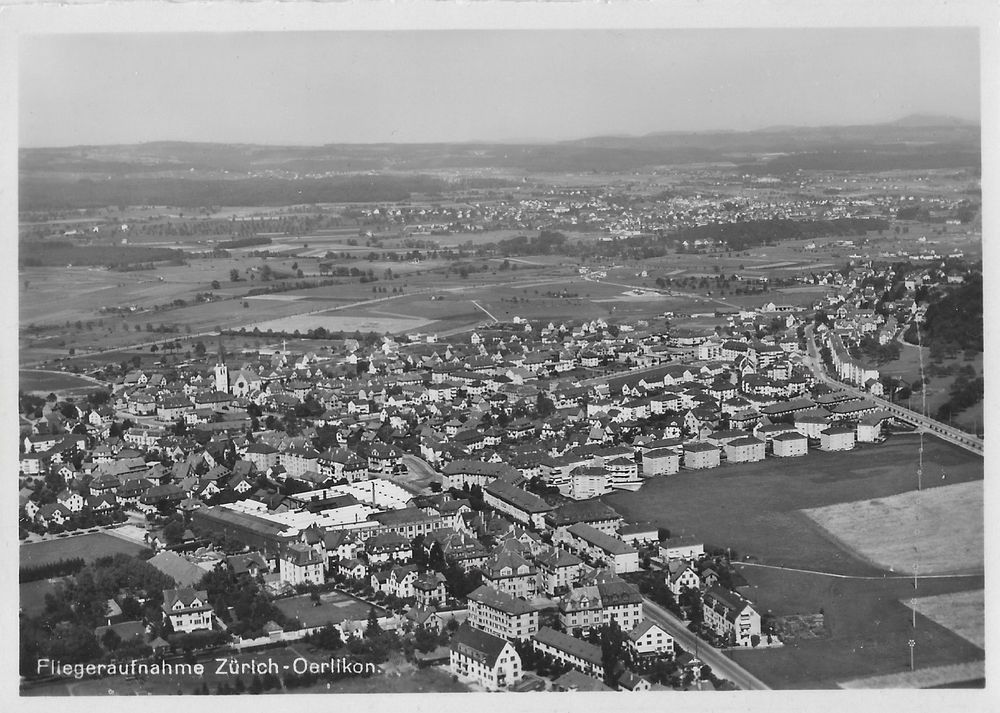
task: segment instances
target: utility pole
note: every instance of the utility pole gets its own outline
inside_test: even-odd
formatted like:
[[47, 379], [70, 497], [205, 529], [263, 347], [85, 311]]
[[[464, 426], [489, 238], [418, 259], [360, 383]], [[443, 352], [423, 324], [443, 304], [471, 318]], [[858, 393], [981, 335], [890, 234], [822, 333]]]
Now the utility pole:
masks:
[[914, 648], [916, 643], [914, 639], [910, 639], [908, 642], [910, 653], [910, 668], [912, 672], [914, 669]]

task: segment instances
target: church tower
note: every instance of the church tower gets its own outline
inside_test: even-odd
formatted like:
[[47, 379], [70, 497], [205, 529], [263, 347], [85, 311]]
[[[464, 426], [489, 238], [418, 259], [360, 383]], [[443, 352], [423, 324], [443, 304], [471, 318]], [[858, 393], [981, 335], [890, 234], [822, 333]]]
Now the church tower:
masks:
[[214, 369], [215, 381], [215, 389], [220, 392], [229, 393], [229, 381], [228, 368], [225, 363], [225, 353], [220, 336], [219, 347], [218, 361]]
[[223, 363], [217, 363], [214, 369], [215, 379], [215, 387], [216, 391], [228, 393], [229, 391], [228, 367]]

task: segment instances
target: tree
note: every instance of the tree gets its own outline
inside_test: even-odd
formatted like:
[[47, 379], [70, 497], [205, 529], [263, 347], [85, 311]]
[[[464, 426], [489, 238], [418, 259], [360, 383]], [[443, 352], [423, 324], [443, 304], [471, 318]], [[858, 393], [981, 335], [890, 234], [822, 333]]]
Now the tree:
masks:
[[235, 268], [231, 269], [229, 274], [231, 282], [239, 282], [240, 278], [238, 269]]
[[366, 628], [364, 634], [365, 638], [371, 639], [379, 636], [384, 632], [378, 622], [378, 618], [377, 613], [374, 607], [371, 607], [368, 615]]
[[218, 280], [214, 280], [211, 282], [211, 286], [213, 290], [219, 290], [221, 287], [220, 283]]
[[183, 540], [183, 536], [185, 529], [183, 522], [177, 520], [173, 520], [165, 526], [163, 530], [164, 537], [168, 545], [173, 545], [178, 544]]
[[113, 652], [121, 646], [122, 640], [113, 628], [108, 628], [101, 638], [101, 643], [109, 652]]

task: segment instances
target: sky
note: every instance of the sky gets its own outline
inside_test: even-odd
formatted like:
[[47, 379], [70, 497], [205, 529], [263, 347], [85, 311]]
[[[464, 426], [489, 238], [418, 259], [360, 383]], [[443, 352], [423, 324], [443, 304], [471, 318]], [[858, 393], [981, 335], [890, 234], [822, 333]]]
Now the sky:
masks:
[[976, 29], [868, 29], [611, 30], [322, 32], [42, 35], [22, 37], [19, 49], [19, 143], [24, 147], [129, 143], [164, 140], [273, 144], [556, 141], [600, 135], [639, 135], [656, 131], [749, 130], [778, 125], [844, 125], [890, 121], [915, 113], [941, 114], [979, 121], [979, 43]]

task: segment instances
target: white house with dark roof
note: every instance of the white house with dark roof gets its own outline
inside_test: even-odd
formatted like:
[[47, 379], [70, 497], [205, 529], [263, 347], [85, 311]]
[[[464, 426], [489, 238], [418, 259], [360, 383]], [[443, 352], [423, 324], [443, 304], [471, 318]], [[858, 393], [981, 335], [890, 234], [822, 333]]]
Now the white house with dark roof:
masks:
[[482, 585], [468, 595], [469, 622], [473, 627], [510, 640], [527, 640], [538, 630], [538, 611], [527, 602], [495, 589], [487, 585]]
[[703, 606], [704, 624], [718, 636], [737, 646], [752, 646], [754, 636], [760, 638], [761, 628], [761, 617], [748, 600], [739, 595], [720, 586], [716, 585], [708, 589], [703, 595]]
[[820, 431], [820, 449], [826, 451], [831, 451], [852, 450], [855, 445], [856, 430], [852, 427], [844, 426], [833, 426]]
[[169, 620], [171, 626], [175, 632], [184, 633], [201, 630], [211, 630], [213, 626], [213, 610], [209, 602], [207, 592], [190, 588], [164, 590], [162, 609], [165, 618]]
[[450, 670], [453, 675], [472, 681], [488, 691], [497, 691], [508, 687], [522, 678], [521, 659], [513, 645], [507, 640], [473, 627], [467, 623], [460, 626], [453, 637], [450, 646]]
[[727, 461], [732, 463], [755, 462], [764, 460], [765, 456], [765, 442], [752, 436], [745, 436], [728, 441], [723, 447], [726, 455]]
[[779, 457], [793, 457], [807, 455], [808, 451], [808, 438], [796, 431], [794, 432], [786, 432], [773, 436], [771, 440], [773, 455]]
[[674, 640], [672, 636], [657, 624], [648, 619], [643, 619], [637, 626], [628, 633], [629, 646], [635, 656], [648, 656], [674, 655]]
[[293, 585], [306, 583], [323, 584], [325, 580], [324, 571], [324, 558], [313, 548], [301, 543], [291, 543], [285, 549], [279, 558], [279, 576], [281, 580]]

